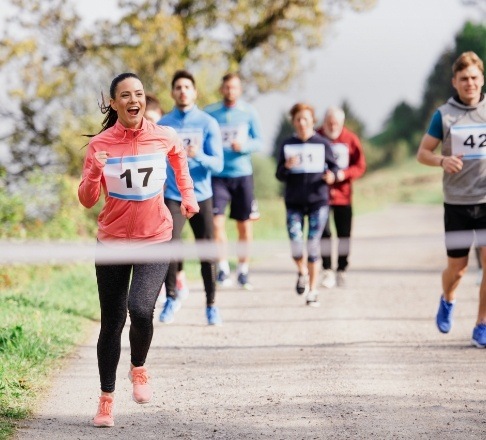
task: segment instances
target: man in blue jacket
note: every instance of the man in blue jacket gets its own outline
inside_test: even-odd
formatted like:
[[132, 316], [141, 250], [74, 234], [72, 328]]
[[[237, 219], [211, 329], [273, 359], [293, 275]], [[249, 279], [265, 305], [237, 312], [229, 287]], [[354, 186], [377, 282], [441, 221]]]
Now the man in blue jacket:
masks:
[[[213, 195], [211, 181], [211, 174], [220, 172], [223, 168], [223, 156], [221, 136], [217, 121], [196, 106], [197, 91], [195, 80], [192, 74], [184, 70], [179, 70], [174, 75], [172, 81], [171, 95], [175, 102], [175, 106], [171, 112], [165, 115], [159, 120], [158, 124], [170, 126], [174, 128], [182, 139], [187, 152], [189, 169], [194, 185], [194, 189], [200, 209], [199, 213], [193, 216], [189, 221], [196, 240], [210, 241], [214, 239], [213, 220]], [[216, 285], [216, 262], [206, 257], [201, 263], [201, 270], [206, 296], [206, 314], [209, 325], [218, 325], [222, 323], [218, 308], [214, 306]], [[186, 220], [180, 213], [181, 195], [177, 188], [173, 170], [167, 166], [167, 176], [165, 194], [165, 202], [173, 216], [173, 240], [180, 240], [183, 227]], [[181, 300], [176, 294], [176, 278], [179, 263], [171, 261], [165, 283], [167, 299], [159, 318], [161, 322], [168, 323], [173, 322], [175, 312], [180, 308]]]
[[[225, 226], [225, 208], [230, 204], [230, 218], [236, 220], [238, 235], [238, 241], [247, 248], [253, 239], [252, 222], [257, 211], [253, 183], [253, 172], [251, 160], [251, 153], [261, 150], [262, 142], [262, 137], [260, 125], [255, 109], [247, 103], [241, 100], [242, 86], [240, 77], [235, 73], [228, 73], [223, 78], [220, 90], [223, 97], [222, 101], [208, 106], [204, 109], [218, 121], [222, 135], [224, 156], [224, 168], [221, 172], [212, 174], [212, 182], [214, 197], [214, 220], [215, 240], [224, 245], [227, 241]], [[248, 290], [253, 289], [248, 279], [249, 263], [249, 254], [247, 250], [238, 256], [238, 282], [239, 286]], [[225, 286], [230, 283], [230, 271], [228, 259], [219, 259], [218, 282]]]

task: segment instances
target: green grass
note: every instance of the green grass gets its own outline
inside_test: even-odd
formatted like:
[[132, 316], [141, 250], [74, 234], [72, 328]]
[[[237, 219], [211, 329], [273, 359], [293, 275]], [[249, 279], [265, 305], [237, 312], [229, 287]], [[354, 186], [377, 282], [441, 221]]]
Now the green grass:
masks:
[[356, 215], [381, 209], [391, 204], [398, 203], [437, 204], [442, 202], [442, 171], [436, 167], [430, 167], [419, 164], [414, 158], [410, 158], [397, 165], [368, 174], [354, 183], [353, 207]]
[[99, 309], [93, 268], [86, 265], [74, 265], [65, 267], [17, 267], [0, 269], [0, 301], [2, 305], [0, 312], [0, 439], [6, 439], [13, 433], [16, 421], [29, 416], [39, 395], [48, 384], [49, 376], [53, 369], [87, 334], [90, 322], [99, 318]]
[[[93, 320], [99, 320], [99, 309], [94, 267], [90, 264], [56, 267], [4, 267], [0, 269], [0, 439], [9, 438], [14, 432], [16, 422], [31, 415], [39, 395], [43, 392], [55, 367], [85, 338]], [[420, 165], [412, 158], [398, 165], [366, 175], [354, 184], [354, 210], [356, 215], [385, 208], [390, 203], [441, 203], [441, 170]], [[284, 203], [281, 197], [269, 198], [258, 198], [261, 219], [254, 223], [254, 240], [287, 240]], [[199, 262], [187, 260], [185, 267], [189, 279], [199, 279]], [[227, 220], [228, 239], [234, 241], [236, 237], [235, 221]], [[185, 232], [187, 237], [192, 237], [188, 225]]]

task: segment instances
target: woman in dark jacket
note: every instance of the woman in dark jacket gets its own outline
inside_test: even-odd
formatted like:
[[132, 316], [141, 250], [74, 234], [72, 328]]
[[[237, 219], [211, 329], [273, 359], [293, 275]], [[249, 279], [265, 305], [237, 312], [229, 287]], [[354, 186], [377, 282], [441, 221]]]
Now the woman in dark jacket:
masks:
[[[287, 222], [287, 229], [291, 244], [292, 256], [297, 265], [298, 275], [296, 290], [299, 295], [306, 293], [306, 305], [318, 307], [317, 278], [319, 269], [320, 251], [320, 239], [329, 214], [329, 191], [328, 186], [334, 183], [338, 167], [334, 159], [329, 143], [314, 131], [315, 115], [313, 107], [303, 103], [297, 103], [290, 109], [290, 115], [295, 131], [294, 135], [284, 141], [280, 147], [279, 157], [276, 174], [277, 179], [285, 183], [285, 199]], [[307, 259], [307, 265], [304, 258], [304, 240], [303, 233], [305, 216], [308, 216]]]

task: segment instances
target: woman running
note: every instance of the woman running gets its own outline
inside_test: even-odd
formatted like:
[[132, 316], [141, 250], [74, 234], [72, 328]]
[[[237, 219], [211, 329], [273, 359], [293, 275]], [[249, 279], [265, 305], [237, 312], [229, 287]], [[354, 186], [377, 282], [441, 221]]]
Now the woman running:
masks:
[[[123, 73], [113, 79], [110, 88], [110, 106], [102, 106], [102, 112], [106, 114], [100, 133], [90, 140], [86, 154], [81, 182], [78, 191], [79, 201], [87, 208], [92, 208], [103, 194], [104, 204], [98, 218], [96, 272], [101, 312], [101, 327], [97, 346], [98, 364], [101, 387], [98, 409], [93, 421], [96, 427], [114, 426], [113, 405], [117, 366], [120, 358], [121, 337], [128, 311], [130, 315], [130, 328], [129, 333], [131, 360], [128, 376], [133, 386], [132, 399], [138, 403], [146, 403], [150, 401], [152, 394], [145, 362], [153, 334], [153, 314], [158, 294], [165, 279], [169, 262], [149, 258], [162, 243], [170, 240], [172, 235], [172, 218], [163, 198], [163, 190], [166, 173], [166, 157], [175, 171], [178, 188], [182, 196], [181, 214], [190, 219], [199, 210], [188, 169], [186, 154], [176, 133], [172, 128], [157, 125], [143, 118], [146, 105], [144, 89], [141, 80], [134, 73]], [[147, 261], [132, 258], [142, 246]], [[115, 262], [101, 257], [108, 254], [117, 258]]]
[[[287, 229], [291, 244], [292, 256], [296, 264], [298, 271], [296, 290], [299, 295], [306, 293], [306, 304], [315, 307], [319, 306], [317, 288], [317, 278], [319, 269], [320, 251], [320, 239], [328, 217], [329, 209], [329, 192], [328, 185], [334, 183], [336, 174], [339, 169], [333, 157], [329, 142], [314, 131], [315, 115], [313, 107], [303, 103], [297, 103], [291, 108], [290, 113], [292, 124], [295, 129], [294, 135], [284, 141], [280, 146], [276, 175], [277, 179], [285, 183], [285, 199], [287, 222]], [[307, 265], [304, 258], [304, 242], [303, 233], [305, 216], [308, 216]]]

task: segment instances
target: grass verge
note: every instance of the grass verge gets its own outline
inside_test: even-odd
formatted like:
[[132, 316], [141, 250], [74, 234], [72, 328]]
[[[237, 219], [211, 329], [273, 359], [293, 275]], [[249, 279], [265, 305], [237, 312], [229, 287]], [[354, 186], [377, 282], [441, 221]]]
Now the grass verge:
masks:
[[82, 341], [91, 322], [99, 318], [99, 310], [93, 268], [87, 265], [73, 265], [62, 267], [18, 267], [0, 268], [0, 302], [2, 306], [0, 310], [0, 439], [9, 438], [13, 433], [17, 422], [31, 415], [38, 396], [48, 386], [50, 374], [61, 359], [72, 352], [74, 346]]

